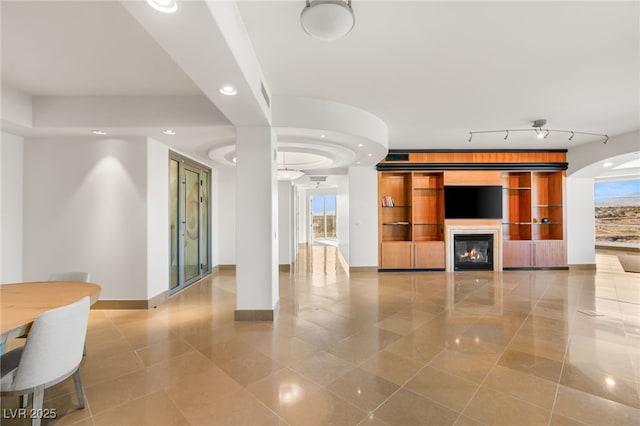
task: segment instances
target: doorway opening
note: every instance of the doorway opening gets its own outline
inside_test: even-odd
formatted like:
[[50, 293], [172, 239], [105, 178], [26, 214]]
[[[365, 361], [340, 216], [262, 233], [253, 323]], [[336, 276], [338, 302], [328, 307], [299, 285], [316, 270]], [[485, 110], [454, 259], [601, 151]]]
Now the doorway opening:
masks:
[[210, 200], [211, 191], [210, 170], [204, 166], [189, 160], [175, 153], [170, 153], [169, 165], [170, 253], [170, 292], [173, 293], [200, 279], [211, 272]]
[[325, 245], [338, 246], [336, 231], [336, 225], [337, 217], [336, 212], [337, 208], [336, 203], [336, 194], [313, 194], [310, 198], [311, 211], [312, 241], [313, 245]]

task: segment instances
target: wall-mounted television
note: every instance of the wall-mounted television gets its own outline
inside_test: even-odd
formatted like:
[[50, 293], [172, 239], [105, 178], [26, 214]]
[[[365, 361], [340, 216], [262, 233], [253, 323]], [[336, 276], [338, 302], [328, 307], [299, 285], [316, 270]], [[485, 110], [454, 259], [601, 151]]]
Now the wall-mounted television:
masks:
[[502, 219], [503, 215], [502, 208], [502, 186], [445, 186], [444, 191], [444, 207], [446, 219]]

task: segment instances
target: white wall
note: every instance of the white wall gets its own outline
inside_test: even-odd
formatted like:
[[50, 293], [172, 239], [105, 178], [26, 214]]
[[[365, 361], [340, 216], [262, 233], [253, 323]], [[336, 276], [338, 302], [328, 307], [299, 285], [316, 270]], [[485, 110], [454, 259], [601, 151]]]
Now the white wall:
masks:
[[147, 144], [147, 242], [147, 300], [168, 290], [169, 279], [169, 233], [168, 229], [169, 219], [169, 173], [168, 164], [169, 152], [168, 147], [152, 139], [148, 139]]
[[[101, 299], [114, 299], [141, 300], [147, 298], [147, 140], [141, 137], [121, 139], [112, 138], [40, 139], [26, 139], [24, 145], [24, 259], [23, 279], [28, 280], [43, 280], [53, 271], [85, 270], [91, 273], [93, 281], [102, 285]], [[166, 212], [166, 204], [162, 210]]]
[[567, 263], [570, 265], [591, 264], [595, 264], [595, 213], [594, 190], [594, 179], [590, 178], [576, 178], [568, 177], [566, 181], [567, 185], [567, 198], [566, 202], [567, 208], [567, 226]]
[[0, 283], [21, 282], [23, 275], [22, 271], [23, 251], [23, 138], [2, 132], [0, 142]]
[[290, 181], [278, 181], [278, 232], [277, 230], [279, 245], [279, 265], [288, 265], [292, 263], [293, 259], [293, 224], [293, 188]]
[[350, 246], [349, 265], [355, 267], [374, 267], [378, 265], [378, 218], [377, 211], [378, 207], [377, 184], [377, 171], [372, 167], [350, 167], [349, 172], [349, 188], [350, 224], [349, 228]]
[[309, 205], [308, 197], [306, 189], [299, 186], [296, 187], [297, 195], [296, 199], [297, 201], [297, 228], [296, 232], [298, 239], [298, 244], [305, 244], [309, 242], [308, 235], [308, 224], [309, 220], [308, 203]]
[[215, 208], [218, 212], [218, 230], [217, 234], [218, 244], [218, 262], [213, 265], [236, 265], [236, 173], [235, 169], [224, 169], [222, 168], [217, 170], [217, 181], [214, 185], [214, 189], [218, 192], [213, 194]]
[[349, 177], [346, 175], [335, 175], [333, 176], [329, 176], [327, 180], [333, 183], [337, 184], [336, 195], [336, 208], [337, 212], [336, 225], [336, 233], [338, 240], [340, 252], [347, 263], [349, 263], [350, 257], [350, 235], [349, 214], [350, 210], [349, 197]]

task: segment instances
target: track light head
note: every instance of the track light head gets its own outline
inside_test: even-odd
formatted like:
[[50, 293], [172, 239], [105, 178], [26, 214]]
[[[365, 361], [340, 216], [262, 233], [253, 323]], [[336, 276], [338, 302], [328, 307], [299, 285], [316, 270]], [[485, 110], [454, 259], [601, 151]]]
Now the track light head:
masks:
[[549, 129], [546, 129], [546, 134], [545, 132], [544, 139], [545, 139], [549, 136], [550, 132]]
[[570, 141], [572, 140], [575, 134], [572, 130], [571, 132], [571, 136], [567, 139]]
[[605, 135], [605, 141], [604, 139], [603, 144], [607, 144], [607, 143], [609, 139], [608, 135]]
[[547, 120], [545, 119], [539, 119], [532, 122], [532, 127], [535, 128], [539, 129], [545, 126], [547, 122]]
[[469, 142], [473, 141], [472, 140], [473, 134], [473, 132], [469, 132], [469, 136], [470, 134], [468, 141]]
[[504, 140], [507, 140], [509, 136], [509, 130], [505, 130], [506, 134], [504, 138]]

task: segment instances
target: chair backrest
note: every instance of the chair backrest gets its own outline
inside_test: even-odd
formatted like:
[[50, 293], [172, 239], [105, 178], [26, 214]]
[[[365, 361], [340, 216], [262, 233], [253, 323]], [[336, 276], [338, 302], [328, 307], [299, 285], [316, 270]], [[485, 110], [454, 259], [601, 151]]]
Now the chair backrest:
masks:
[[90, 274], [87, 272], [58, 272], [56, 273], [52, 273], [49, 277], [48, 281], [67, 281], [86, 282], [90, 282]]
[[90, 298], [86, 296], [76, 302], [54, 309], [45, 312], [36, 318], [29, 332], [12, 385], [15, 390], [29, 389], [44, 384], [49, 384], [69, 375], [78, 367], [82, 358], [89, 316]]

